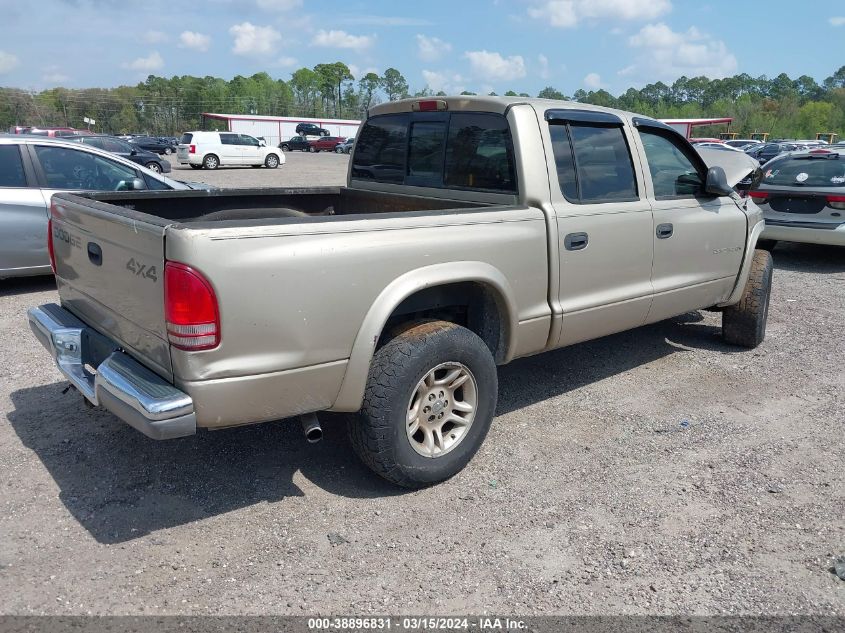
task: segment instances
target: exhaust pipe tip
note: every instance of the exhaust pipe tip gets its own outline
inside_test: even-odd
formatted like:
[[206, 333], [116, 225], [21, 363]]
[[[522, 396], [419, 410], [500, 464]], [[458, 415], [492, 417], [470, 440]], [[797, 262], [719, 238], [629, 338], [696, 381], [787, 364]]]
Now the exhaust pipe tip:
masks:
[[316, 414], [312, 413], [301, 416], [301, 420], [304, 434], [307, 442], [313, 444], [320, 442], [323, 438], [323, 432], [319, 421]]

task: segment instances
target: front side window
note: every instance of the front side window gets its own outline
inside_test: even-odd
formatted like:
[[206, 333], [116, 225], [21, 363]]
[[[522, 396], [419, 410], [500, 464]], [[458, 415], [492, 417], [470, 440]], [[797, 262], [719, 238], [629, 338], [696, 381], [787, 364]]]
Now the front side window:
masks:
[[685, 148], [670, 135], [640, 127], [639, 132], [644, 148], [654, 189], [655, 199], [684, 198], [704, 195], [704, 178], [697, 168], [696, 164]]
[[83, 151], [60, 147], [36, 146], [35, 151], [46, 178], [46, 186], [51, 189], [116, 191], [128, 189], [128, 183], [138, 176], [135, 170], [105, 158]]
[[0, 145], [0, 187], [23, 188], [27, 186], [22, 160], [18, 146], [14, 145]]
[[622, 127], [571, 121], [567, 123], [562, 122], [550, 124], [550, 132], [561, 191], [569, 201], [582, 204], [621, 201], [631, 201], [639, 199], [633, 164]]
[[409, 116], [404, 115], [386, 115], [373, 118], [366, 123], [361, 132], [352, 169], [352, 177], [362, 179], [390, 183], [404, 183]]
[[257, 147], [261, 145], [258, 140], [252, 136], [246, 135], [241, 134], [239, 142], [240, 145]]

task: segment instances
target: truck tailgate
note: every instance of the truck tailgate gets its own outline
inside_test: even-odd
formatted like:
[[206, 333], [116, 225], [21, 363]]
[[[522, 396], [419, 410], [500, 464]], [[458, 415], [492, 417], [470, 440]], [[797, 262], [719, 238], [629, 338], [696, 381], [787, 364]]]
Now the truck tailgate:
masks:
[[105, 335], [167, 379], [173, 379], [164, 315], [164, 243], [167, 221], [121, 207], [67, 194], [54, 195], [51, 211], [51, 231], [59, 293], [62, 305], [94, 329]]

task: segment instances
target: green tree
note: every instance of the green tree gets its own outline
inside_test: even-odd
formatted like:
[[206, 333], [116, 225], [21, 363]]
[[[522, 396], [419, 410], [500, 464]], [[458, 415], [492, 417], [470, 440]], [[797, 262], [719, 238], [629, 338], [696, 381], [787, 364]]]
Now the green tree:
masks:
[[550, 99], [561, 100], [565, 100], [566, 96], [561, 92], [554, 88], [549, 86], [541, 90], [538, 94], [538, 98]]
[[386, 94], [389, 101], [393, 101], [407, 97], [409, 88], [406, 80], [400, 72], [394, 68], [387, 68], [384, 73], [381, 80], [381, 85]]

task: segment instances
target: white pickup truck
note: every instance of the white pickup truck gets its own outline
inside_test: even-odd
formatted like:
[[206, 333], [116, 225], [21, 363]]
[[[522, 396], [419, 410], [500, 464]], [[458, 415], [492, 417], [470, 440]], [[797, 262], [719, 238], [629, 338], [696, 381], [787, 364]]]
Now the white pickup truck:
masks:
[[29, 310], [30, 325], [65, 375], [84, 396], [155, 439], [179, 437], [207, 430], [301, 415], [308, 439], [321, 436], [316, 411], [355, 412], [349, 426], [352, 447], [374, 471], [401, 486], [421, 486], [448, 478], [466, 465], [486, 437], [497, 403], [497, 364], [706, 308], [722, 311], [725, 341], [753, 348], [764, 339], [772, 272], [771, 255], [754, 247], [764, 222], [754, 202], [738, 197], [720, 166], [708, 168], [684, 137], [652, 118], [570, 102], [482, 97], [401, 100], [373, 107], [358, 136], [346, 187], [250, 191], [117, 193], [53, 197], [49, 243], [61, 301]]

